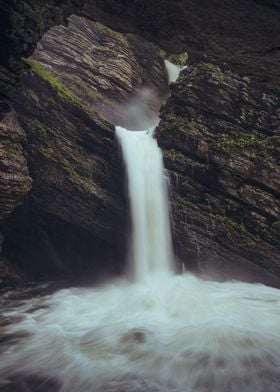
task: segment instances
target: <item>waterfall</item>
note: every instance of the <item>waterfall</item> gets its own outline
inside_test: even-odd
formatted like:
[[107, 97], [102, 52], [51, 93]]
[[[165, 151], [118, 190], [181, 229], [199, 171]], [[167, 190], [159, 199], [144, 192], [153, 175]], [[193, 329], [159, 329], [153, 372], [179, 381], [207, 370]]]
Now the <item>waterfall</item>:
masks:
[[167, 60], [164, 60], [166, 70], [168, 75], [168, 79], [169, 83], [175, 82], [179, 75], [182, 68], [185, 68], [183, 67], [179, 67], [178, 65], [174, 64]]
[[[154, 136], [155, 127], [150, 128], [142, 131], [136, 131], [128, 130], [120, 126], [116, 126], [116, 136], [121, 146], [123, 157], [126, 167], [128, 182], [128, 189], [132, 227], [130, 268], [133, 272], [134, 278], [138, 281], [144, 280], [152, 275], [172, 275], [172, 249], [170, 224], [168, 207], [167, 186], [164, 171], [162, 155], [161, 151]], [[168, 76], [169, 83], [174, 82], [183, 68], [165, 60], [165, 65]], [[137, 100], [138, 108], [134, 105], [133, 115], [139, 119], [143, 118], [143, 124], [147, 125], [147, 117], [141, 108], [142, 108], [144, 96]], [[132, 110], [128, 107], [128, 113]], [[146, 89], [146, 95], [149, 95]]]
[[[172, 274], [172, 251], [167, 192], [161, 151], [151, 129], [144, 131], [132, 131], [116, 126], [116, 134], [121, 146], [127, 173], [132, 225], [131, 262], [135, 280], [121, 279], [95, 287], [66, 288], [49, 295], [48, 290], [40, 296], [35, 288], [35, 295], [30, 296], [28, 288], [8, 291], [0, 299], [0, 331], [3, 335], [0, 342], [0, 391], [105, 392], [133, 391], [142, 392], [279, 392], [280, 378], [280, 290], [263, 285], [237, 282], [219, 282], [201, 280], [189, 274]], [[169, 79], [174, 79], [176, 69], [169, 66]]]
[[172, 256], [172, 251], [166, 180], [164, 174], [162, 154], [153, 135], [154, 128], [143, 131], [131, 131], [121, 127], [116, 127], [116, 134], [122, 149], [123, 157], [126, 165], [128, 180], [128, 189], [130, 205], [132, 225], [132, 248], [131, 267], [136, 280], [142, 280], [146, 278], [151, 274], [171, 274], [172, 268], [171, 264]]

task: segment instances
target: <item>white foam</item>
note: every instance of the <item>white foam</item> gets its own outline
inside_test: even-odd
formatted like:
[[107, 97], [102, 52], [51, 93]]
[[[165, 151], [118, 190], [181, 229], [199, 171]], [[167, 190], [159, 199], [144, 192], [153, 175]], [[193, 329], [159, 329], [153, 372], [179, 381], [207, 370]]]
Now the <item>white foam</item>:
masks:
[[[62, 290], [44, 299], [28, 301], [21, 309], [15, 311], [15, 315], [23, 314], [24, 320], [9, 327], [9, 332], [27, 331], [32, 335], [26, 338], [11, 346], [0, 357], [0, 377], [3, 381], [14, 374], [34, 375], [59, 380], [62, 392], [111, 391], [125, 391], [236, 392], [279, 392], [280, 372], [280, 291], [266, 286], [242, 283], [227, 283], [205, 282], [189, 275], [154, 278], [140, 285], [121, 281], [96, 289], [72, 289]], [[39, 304], [49, 307], [29, 313], [28, 309]]]

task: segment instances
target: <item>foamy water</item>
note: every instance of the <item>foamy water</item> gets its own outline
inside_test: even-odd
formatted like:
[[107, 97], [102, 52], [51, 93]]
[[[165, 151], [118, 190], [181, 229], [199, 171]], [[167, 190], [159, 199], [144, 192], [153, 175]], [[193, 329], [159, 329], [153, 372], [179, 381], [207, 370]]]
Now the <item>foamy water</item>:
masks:
[[7, 346], [0, 358], [0, 379], [3, 383], [15, 374], [40, 376], [44, 379], [56, 379], [62, 392], [115, 391], [124, 391], [237, 392], [279, 392], [280, 378], [280, 291], [266, 286], [242, 283], [220, 283], [203, 281], [189, 275], [155, 278], [142, 284], [120, 281], [94, 289], [65, 289], [44, 298], [28, 300], [19, 308], [6, 313], [5, 317], [23, 316], [22, 320], [6, 327], [9, 333], [25, 332], [31, 335]]

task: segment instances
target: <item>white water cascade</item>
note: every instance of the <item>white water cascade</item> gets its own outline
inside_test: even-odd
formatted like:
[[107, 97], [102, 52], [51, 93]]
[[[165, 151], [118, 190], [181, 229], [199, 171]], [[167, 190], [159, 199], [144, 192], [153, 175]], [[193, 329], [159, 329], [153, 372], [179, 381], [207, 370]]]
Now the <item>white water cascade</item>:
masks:
[[166, 182], [164, 175], [163, 161], [161, 152], [153, 135], [154, 128], [143, 131], [130, 131], [120, 127], [116, 127], [116, 133], [122, 148], [123, 156], [127, 167], [129, 196], [132, 219], [132, 261], [131, 265], [136, 280], [141, 280], [149, 278], [154, 274], [171, 274], [172, 268], [172, 252], [170, 226], [168, 211], [168, 202]]
[[280, 290], [262, 285], [237, 282], [227, 282], [221, 283], [202, 280], [189, 274], [177, 275], [171, 273], [172, 254], [170, 240], [166, 190], [161, 155], [155, 140], [149, 132], [131, 132], [117, 127], [118, 138], [121, 142], [128, 173], [129, 192], [133, 224], [132, 260], [136, 279], [132, 282], [126, 278], [93, 288], [70, 288], [57, 291], [53, 294], [29, 296], [27, 290], [11, 291], [0, 297], [0, 392], [247, 392], [280, 392]]

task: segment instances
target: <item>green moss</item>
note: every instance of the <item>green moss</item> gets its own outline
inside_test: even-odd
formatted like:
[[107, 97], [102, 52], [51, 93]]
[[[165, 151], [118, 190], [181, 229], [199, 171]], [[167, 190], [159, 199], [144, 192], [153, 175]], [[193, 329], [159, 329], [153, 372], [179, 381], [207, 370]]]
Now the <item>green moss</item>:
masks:
[[1, 141], [1, 145], [3, 143], [4, 148], [8, 151], [10, 152], [11, 156], [15, 154], [22, 153], [22, 149], [21, 145], [10, 140], [4, 139], [2, 143]]
[[100, 92], [88, 86], [84, 81], [79, 79], [75, 81], [78, 87], [83, 94], [95, 100], [102, 101], [102, 102], [110, 104], [111, 106], [115, 104], [115, 103], [105, 96]]
[[195, 167], [203, 170], [209, 170], [210, 166], [209, 164], [195, 161], [194, 162]]
[[280, 135], [273, 135], [275, 136], [266, 137], [268, 138], [264, 139], [263, 143], [265, 146], [267, 148], [271, 150], [275, 150], [277, 154], [279, 153], [280, 143]]
[[173, 55], [169, 57], [169, 60], [175, 64], [176, 64], [183, 67], [186, 63], [188, 59], [188, 53], [186, 52], [184, 52], [177, 55]]
[[69, 161], [65, 159], [61, 159], [61, 156], [56, 152], [55, 152], [53, 148], [40, 146], [39, 149], [40, 153], [46, 158], [55, 162], [60, 166], [62, 166], [69, 176], [74, 182], [79, 182], [81, 181], [81, 177], [75, 168]]
[[188, 59], [188, 54], [187, 52], [183, 52], [178, 54], [167, 54], [166, 50], [160, 49], [159, 53], [162, 58], [165, 59], [166, 59], [172, 63], [182, 67], [185, 65]]
[[174, 125], [178, 127], [181, 126], [185, 126], [188, 121], [187, 119], [177, 115], [173, 113], [168, 113], [168, 114], [164, 116], [164, 121], [169, 123], [170, 124], [174, 126]]
[[48, 159], [51, 159], [54, 155], [54, 150], [52, 148], [48, 147], [44, 147], [40, 146], [39, 149], [39, 150], [43, 156], [44, 156]]
[[189, 200], [186, 196], [184, 197], [182, 196], [178, 198], [179, 203], [187, 208], [193, 209], [194, 207], [194, 203], [191, 202], [190, 199]]
[[184, 160], [184, 156], [181, 152], [174, 150], [176, 149], [172, 149], [170, 150], [169, 151], [170, 156], [173, 162], [174, 161], [180, 161]]
[[251, 159], [255, 159], [257, 156], [256, 152], [250, 152], [249, 156], [250, 156]]
[[70, 162], [66, 160], [63, 160], [62, 163], [64, 168], [69, 175], [71, 179], [75, 181], [75, 182], [80, 181], [81, 177], [79, 174]]
[[227, 225], [231, 232], [237, 232], [244, 235], [247, 235], [248, 233], [244, 224], [242, 223], [238, 223], [232, 220], [228, 219], [227, 220]]
[[238, 222], [234, 221], [226, 216], [217, 215], [213, 217], [227, 227], [226, 228], [227, 232], [231, 235], [241, 234], [245, 238], [249, 236], [250, 236], [243, 222]]
[[90, 87], [82, 80], [76, 80], [76, 84], [77, 84], [79, 89], [80, 89], [82, 93], [89, 96], [95, 100], [99, 100], [103, 99], [103, 95], [99, 92]]
[[104, 25], [99, 22], [93, 22], [93, 25], [97, 27], [98, 29], [103, 31], [121, 44], [125, 46], [128, 46], [128, 40], [125, 34], [115, 31]]
[[202, 72], [206, 72], [217, 73], [218, 71], [217, 67], [210, 63], [199, 63], [196, 68], [200, 71]]
[[51, 132], [52, 134], [52, 129], [46, 125], [42, 123], [37, 119], [32, 119], [31, 122], [32, 124], [36, 129], [42, 136], [42, 137], [46, 138], [48, 137]]
[[45, 67], [38, 61], [32, 58], [23, 58], [23, 61], [31, 67], [32, 71], [33, 71], [38, 74], [41, 78], [48, 82], [52, 87], [52, 88], [56, 90], [58, 94], [63, 100], [71, 103], [77, 106], [84, 108], [84, 107], [79, 98], [66, 87], [64, 86], [62, 82], [57, 79], [52, 73], [45, 69]]
[[[257, 130], [255, 130], [249, 133], [243, 133], [233, 136], [231, 136], [227, 134], [222, 134], [219, 136], [217, 144], [220, 149], [227, 152], [231, 152], [235, 150], [252, 146], [258, 145], [262, 143], [266, 140], [266, 136], [262, 133]], [[254, 153], [252, 153], [252, 158], [255, 158]]]
[[165, 50], [161, 48], [160, 47], [159, 53], [160, 57], [163, 57], [161, 58], [166, 59], [168, 55], [167, 54]]

